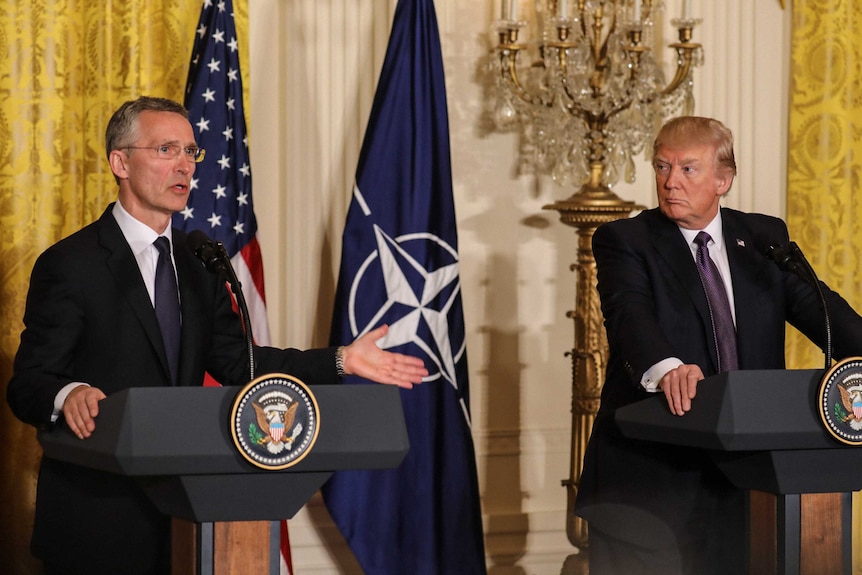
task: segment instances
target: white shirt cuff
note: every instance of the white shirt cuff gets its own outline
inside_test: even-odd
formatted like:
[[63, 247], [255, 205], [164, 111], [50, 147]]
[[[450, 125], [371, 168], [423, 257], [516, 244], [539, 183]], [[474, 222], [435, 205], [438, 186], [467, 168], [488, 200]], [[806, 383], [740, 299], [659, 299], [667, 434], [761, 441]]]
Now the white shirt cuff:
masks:
[[671, 370], [683, 365], [682, 361], [675, 357], [671, 357], [663, 360], [650, 367], [643, 375], [640, 383], [645, 390], [649, 392], [655, 392], [659, 391], [659, 382], [665, 374]]
[[58, 419], [65, 401], [72, 389], [81, 385], [89, 386], [90, 385], [82, 382], [72, 382], [63, 387], [56, 396], [54, 402], [54, 410], [51, 417], [51, 422], [54, 422]]

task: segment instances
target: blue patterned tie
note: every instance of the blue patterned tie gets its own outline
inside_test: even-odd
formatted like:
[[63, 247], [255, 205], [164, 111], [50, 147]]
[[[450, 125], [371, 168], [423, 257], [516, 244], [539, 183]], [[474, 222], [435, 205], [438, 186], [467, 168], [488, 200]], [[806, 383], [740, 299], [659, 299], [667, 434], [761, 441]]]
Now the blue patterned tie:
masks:
[[694, 241], [698, 248], [696, 256], [696, 264], [707, 296], [718, 360], [718, 372], [728, 371], [738, 369], [738, 360], [736, 340], [736, 333], [726, 290], [716, 265], [710, 257], [707, 245], [712, 239], [708, 233], [700, 231]]
[[154, 245], [159, 252], [156, 268], [155, 283], [155, 311], [162, 334], [171, 375], [171, 383], [176, 386], [178, 382], [178, 372], [181, 324], [177, 282], [175, 273], [171, 258], [171, 248], [169, 240], [165, 236], [160, 236], [155, 240]]

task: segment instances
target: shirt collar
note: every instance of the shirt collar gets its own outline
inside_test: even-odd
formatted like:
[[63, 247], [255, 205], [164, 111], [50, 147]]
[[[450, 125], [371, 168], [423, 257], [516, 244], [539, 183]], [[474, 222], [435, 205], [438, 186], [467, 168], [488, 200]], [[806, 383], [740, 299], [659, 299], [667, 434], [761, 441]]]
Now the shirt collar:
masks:
[[167, 237], [173, 246], [172, 235], [172, 229], [169, 224], [166, 229], [162, 234], [158, 234], [148, 226], [136, 219], [124, 208], [119, 200], [117, 200], [112, 211], [112, 213], [118, 224], [127, 242], [136, 256], [140, 254], [152, 245], [155, 240], [161, 235]]
[[721, 210], [719, 209], [716, 215], [708, 225], [701, 230], [693, 230], [680, 227], [680, 230], [690, 247], [694, 245], [694, 239], [700, 231], [705, 231], [712, 237], [712, 243], [708, 244], [711, 250], [714, 248], [720, 251], [724, 251], [723, 231], [721, 215]]

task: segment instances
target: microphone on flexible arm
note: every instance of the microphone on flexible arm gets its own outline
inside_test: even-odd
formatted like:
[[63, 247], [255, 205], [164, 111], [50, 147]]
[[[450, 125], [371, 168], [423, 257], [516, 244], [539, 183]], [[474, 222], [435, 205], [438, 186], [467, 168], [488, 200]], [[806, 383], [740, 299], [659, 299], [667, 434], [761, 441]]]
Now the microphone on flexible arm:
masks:
[[825, 369], [829, 370], [832, 363], [832, 337], [830, 316], [821, 284], [814, 270], [805, 257], [801, 250], [795, 242], [791, 241], [783, 246], [775, 242], [767, 242], [764, 251], [765, 255], [777, 264], [779, 268], [792, 273], [815, 288], [824, 312], [824, 323], [826, 335], [825, 358]]
[[253, 336], [249, 313], [240, 282], [231, 263], [230, 258], [222, 242], [213, 241], [202, 230], [192, 230], [187, 237], [187, 244], [197, 258], [201, 260], [207, 270], [220, 276], [228, 282], [236, 298], [245, 334], [249, 357], [249, 369], [250, 377], [249, 381], [254, 380], [255, 375], [254, 346]]

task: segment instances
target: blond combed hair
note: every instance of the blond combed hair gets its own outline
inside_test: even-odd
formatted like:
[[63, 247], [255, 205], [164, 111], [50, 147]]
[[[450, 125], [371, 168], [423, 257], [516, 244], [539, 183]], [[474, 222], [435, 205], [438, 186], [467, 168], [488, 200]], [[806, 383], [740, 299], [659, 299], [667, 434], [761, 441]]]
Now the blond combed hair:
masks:
[[655, 139], [653, 146], [653, 153], [654, 157], [662, 147], [680, 147], [700, 144], [713, 147], [716, 153], [715, 162], [716, 169], [728, 170], [736, 177], [737, 171], [733, 147], [733, 133], [723, 123], [715, 119], [695, 116], [681, 116], [670, 120], [663, 125]]

